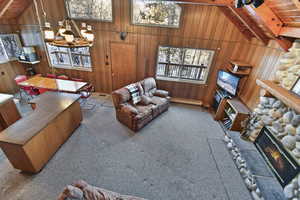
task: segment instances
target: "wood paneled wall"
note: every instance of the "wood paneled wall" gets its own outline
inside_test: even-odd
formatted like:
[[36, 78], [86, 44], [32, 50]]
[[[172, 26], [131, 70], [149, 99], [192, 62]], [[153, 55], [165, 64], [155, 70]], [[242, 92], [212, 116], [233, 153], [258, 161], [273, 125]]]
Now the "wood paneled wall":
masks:
[[[25, 74], [25, 68], [19, 63], [15, 61], [11, 62], [9, 62], [0, 64], [0, 93], [9, 93], [13, 94], [18, 91], [18, 88], [14, 80], [16, 76], [21, 74]], [[17, 33], [19, 32], [17, 32], [19, 28], [17, 24], [16, 20], [0, 20], [0, 34]]]
[[[183, 5], [182, 23], [179, 29], [138, 26], [132, 25], [130, 21], [130, 0], [114, 0], [114, 23], [94, 22], [89, 22], [95, 27], [96, 40], [95, 44], [91, 52], [92, 56], [93, 72], [88, 72], [72, 70], [57, 70], [58, 73], [62, 73], [74, 77], [81, 78], [94, 84], [98, 92], [111, 93], [111, 64], [109, 46], [110, 42], [120, 42], [136, 44], [138, 49], [137, 62], [137, 79], [139, 80], [149, 76], [154, 76], [156, 68], [157, 51], [158, 45], [165, 45], [211, 49], [216, 51], [215, 56], [207, 84], [203, 85], [158, 81], [159, 87], [170, 91], [172, 96], [177, 97], [203, 100], [208, 105], [211, 101], [215, 86], [217, 72], [228, 60], [233, 59], [249, 62], [255, 66], [252, 74], [241, 96], [243, 100], [248, 106], [252, 107], [258, 95], [258, 89], [255, 85], [255, 78], [269, 78], [270, 74], [274, 71], [274, 67], [281, 52], [273, 43], [266, 47], [256, 40], [248, 41], [235, 26], [226, 17], [219, 9], [218, 7], [198, 5]], [[35, 10], [31, 5], [18, 20], [24, 42], [29, 44], [42, 46], [39, 37]], [[63, 19], [65, 15], [64, 0], [44, 0], [48, 19], [53, 25], [59, 20]], [[36, 67], [38, 72], [44, 74], [50, 71], [43, 48], [41, 48], [42, 63]], [[127, 31], [128, 35], [125, 41], [120, 40], [119, 33]], [[108, 61], [109, 65], [105, 64]]]

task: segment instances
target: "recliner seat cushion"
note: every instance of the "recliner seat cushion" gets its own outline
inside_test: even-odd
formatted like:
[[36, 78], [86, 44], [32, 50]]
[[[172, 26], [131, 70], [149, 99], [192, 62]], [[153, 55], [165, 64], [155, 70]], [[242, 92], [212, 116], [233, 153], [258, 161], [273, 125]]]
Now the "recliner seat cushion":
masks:
[[155, 96], [154, 96], [150, 99], [152, 99], [153, 104], [157, 105], [160, 113], [161, 112], [162, 112], [168, 109], [169, 105], [169, 103], [168, 99]]

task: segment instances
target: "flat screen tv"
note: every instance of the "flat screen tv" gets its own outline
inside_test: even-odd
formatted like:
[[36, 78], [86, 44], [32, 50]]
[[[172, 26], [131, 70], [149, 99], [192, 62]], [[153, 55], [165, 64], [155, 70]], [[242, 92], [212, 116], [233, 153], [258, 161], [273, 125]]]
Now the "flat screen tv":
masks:
[[236, 96], [240, 79], [240, 78], [222, 70], [221, 69], [218, 73], [217, 85], [223, 89], [230, 94], [234, 96]]

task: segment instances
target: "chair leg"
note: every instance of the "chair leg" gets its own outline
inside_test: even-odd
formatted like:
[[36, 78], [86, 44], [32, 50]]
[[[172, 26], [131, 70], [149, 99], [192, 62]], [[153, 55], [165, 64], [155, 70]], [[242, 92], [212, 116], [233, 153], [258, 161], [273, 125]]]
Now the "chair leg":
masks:
[[80, 101], [79, 101], [82, 108], [82, 109], [87, 110], [93, 110], [96, 106], [96, 104], [88, 103], [88, 99], [80, 99]]

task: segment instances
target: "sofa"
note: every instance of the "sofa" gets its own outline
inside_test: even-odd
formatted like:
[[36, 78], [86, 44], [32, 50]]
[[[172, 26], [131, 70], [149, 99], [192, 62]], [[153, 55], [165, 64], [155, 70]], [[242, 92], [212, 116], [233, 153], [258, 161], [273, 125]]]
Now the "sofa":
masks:
[[66, 186], [61, 194], [59, 195], [58, 200], [146, 200], [146, 199], [133, 196], [126, 195], [122, 195], [118, 193], [107, 190], [94, 186], [90, 185], [86, 182], [82, 180], [76, 182], [71, 185]]
[[138, 88], [141, 98], [141, 102], [137, 103], [138, 104], [133, 104], [130, 92], [129, 91], [126, 86], [122, 88], [112, 92], [112, 97], [114, 105], [116, 112], [116, 117], [121, 123], [125, 125], [132, 130], [136, 132], [138, 131], [162, 113], [168, 110], [170, 103], [169, 91], [161, 90], [157, 89], [156, 82], [154, 78], [150, 77], [136, 83], [135, 83]]

